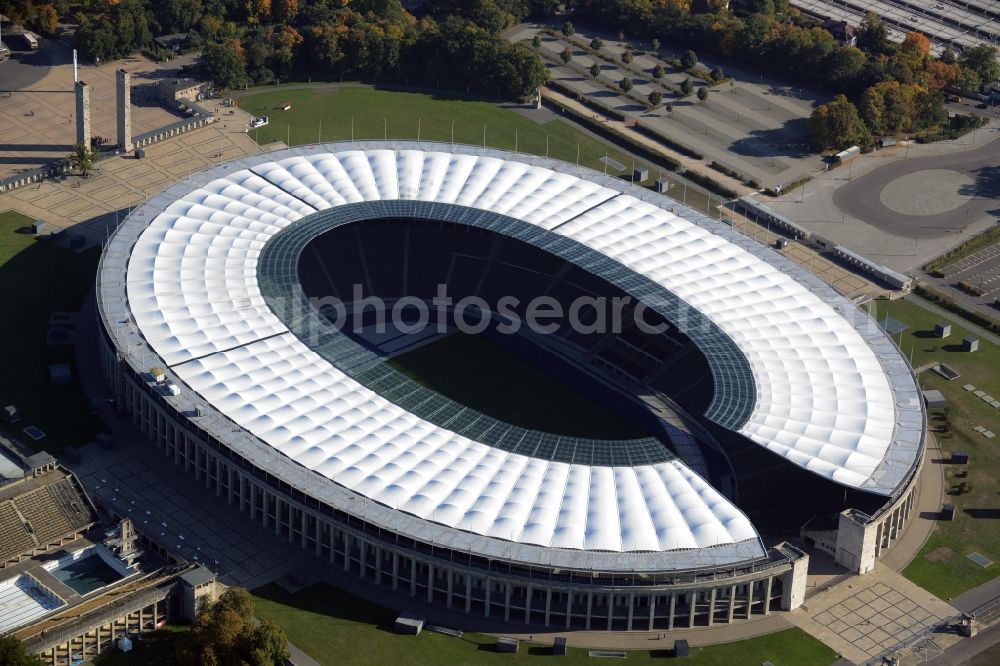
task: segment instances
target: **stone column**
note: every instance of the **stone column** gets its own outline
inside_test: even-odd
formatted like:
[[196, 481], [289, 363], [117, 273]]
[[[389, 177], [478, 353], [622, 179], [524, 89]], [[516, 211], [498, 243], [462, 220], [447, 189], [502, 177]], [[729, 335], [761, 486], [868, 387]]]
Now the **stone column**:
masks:
[[75, 86], [76, 92], [76, 142], [84, 145], [90, 148], [90, 88], [82, 81], [77, 81]]
[[118, 69], [116, 73], [117, 129], [117, 145], [122, 152], [133, 149], [132, 136], [130, 92], [130, 73], [123, 69]]

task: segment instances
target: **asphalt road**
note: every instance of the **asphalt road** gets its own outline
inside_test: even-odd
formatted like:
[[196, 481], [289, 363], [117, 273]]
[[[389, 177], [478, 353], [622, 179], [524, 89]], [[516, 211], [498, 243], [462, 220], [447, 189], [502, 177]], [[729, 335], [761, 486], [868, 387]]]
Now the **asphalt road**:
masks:
[[32, 51], [15, 49], [11, 46], [10, 39], [3, 43], [11, 48], [11, 55], [8, 60], [0, 63], [0, 91], [16, 91], [27, 87], [41, 80], [55, 64], [62, 64], [72, 61], [72, 52], [61, 43], [50, 40], [41, 40], [40, 49]]
[[[976, 148], [956, 153], [899, 160], [878, 168], [863, 177], [840, 188], [834, 193], [833, 200], [836, 206], [847, 214], [894, 235], [907, 238], [936, 238], [958, 230], [988, 214], [1000, 216], [1000, 138]], [[902, 214], [886, 206], [880, 198], [883, 189], [898, 178], [930, 169], [955, 171], [973, 181], [971, 185], [960, 187], [955, 196], [967, 199], [966, 203], [945, 212], [926, 215]]]

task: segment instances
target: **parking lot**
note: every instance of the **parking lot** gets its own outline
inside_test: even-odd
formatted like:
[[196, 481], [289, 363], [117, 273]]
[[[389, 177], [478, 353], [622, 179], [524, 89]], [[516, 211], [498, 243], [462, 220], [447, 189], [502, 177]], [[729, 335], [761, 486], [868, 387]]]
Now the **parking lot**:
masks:
[[860, 25], [868, 11], [875, 11], [890, 25], [890, 39], [901, 43], [907, 32], [920, 31], [931, 39], [934, 52], [938, 54], [947, 46], [951, 46], [957, 50], [982, 43], [1000, 45], [1000, 6], [990, 0], [792, 0], [791, 4], [808, 14], [822, 18], [843, 19], [856, 26]]
[[[822, 168], [822, 160], [809, 147], [806, 121], [816, 103], [824, 101], [819, 94], [726, 67], [725, 72], [732, 80], [714, 84], [670, 65], [667, 60], [678, 56], [683, 50], [663, 46], [658, 55], [635, 47], [633, 61], [626, 65], [620, 61], [626, 45], [618, 42], [614, 35], [582, 30], [578, 28], [571, 41], [542, 33], [540, 50], [554, 80], [592, 103], [613, 111], [703, 156], [707, 163], [716, 162], [765, 187], [774, 187], [798, 180]], [[695, 88], [707, 87], [709, 98], [702, 103], [692, 94], [684, 97], [679, 91], [684, 79], [690, 79]], [[673, 108], [669, 113], [663, 105], [651, 110], [644, 101], [652, 90], [658, 90]], [[538, 31], [537, 27], [523, 26], [509, 35], [513, 41], [530, 40]], [[599, 56], [580, 46], [589, 43], [596, 36], [605, 41]], [[633, 81], [631, 97], [620, 90], [619, 83], [626, 75]], [[559, 55], [568, 45], [573, 53], [573, 59], [564, 65]], [[665, 76], [658, 81], [651, 76], [656, 65], [664, 66]], [[702, 59], [697, 69], [707, 71], [717, 63]], [[595, 62], [601, 67], [596, 80], [588, 71]]]

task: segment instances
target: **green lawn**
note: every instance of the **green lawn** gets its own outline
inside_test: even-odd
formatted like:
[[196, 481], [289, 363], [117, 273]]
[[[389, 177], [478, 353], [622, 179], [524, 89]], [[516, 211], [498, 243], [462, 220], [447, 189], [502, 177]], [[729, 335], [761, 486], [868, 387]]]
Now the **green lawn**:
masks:
[[[627, 167], [623, 173], [609, 172], [630, 179], [632, 158], [559, 119], [540, 124], [509, 109], [485, 102], [462, 100], [427, 94], [379, 90], [367, 87], [346, 87], [330, 92], [315, 92], [311, 89], [272, 90], [239, 96], [240, 107], [257, 116], [268, 115], [270, 125], [250, 131], [250, 136], [262, 144], [280, 140], [295, 145], [325, 141], [360, 139], [416, 139], [419, 130], [420, 139], [470, 144], [482, 146], [486, 128], [486, 146], [552, 157], [602, 171], [606, 169], [600, 158], [608, 155]], [[686, 203], [702, 210], [707, 209], [707, 197], [691, 185], [687, 188]], [[650, 167], [650, 179], [644, 183], [649, 186], [660, 175], [657, 168]], [[288, 112], [279, 108], [286, 101], [293, 105]]]
[[476, 410], [521, 427], [570, 436], [603, 439], [627, 439], [648, 436], [645, 432], [632, 426], [615, 413], [578, 393], [563, 383], [480, 336], [457, 333], [391, 359], [390, 363], [425, 386]]
[[128, 653], [122, 653], [117, 651], [107, 652], [88, 662], [98, 666], [185, 666], [174, 657], [177, 641], [189, 631], [189, 627], [181, 625], [166, 625], [155, 632], [144, 634], [141, 640], [133, 642], [133, 650]]
[[[30, 445], [56, 453], [71, 445], [89, 443], [100, 430], [101, 422], [90, 411], [87, 401], [78, 384], [54, 386], [48, 380], [48, 363], [67, 362], [73, 365], [73, 347], [47, 347], [46, 335], [50, 313], [54, 311], [78, 311], [87, 289], [93, 282], [99, 257], [99, 248], [80, 253], [36, 239], [31, 235], [17, 231], [34, 220], [16, 212], [0, 212], [0, 284], [3, 288], [3, 297], [0, 301], [0, 348], [3, 352], [3, 361], [0, 365], [0, 406], [15, 403], [23, 413], [22, 422], [5, 428], [7, 433]], [[34, 442], [19, 430], [29, 425], [37, 425], [47, 434], [47, 438]]]
[[[292, 595], [272, 584], [254, 591], [254, 600], [257, 617], [274, 621], [285, 630], [290, 641], [324, 665], [400, 664], [413, 665], [508, 663], [512, 660], [551, 663], [550, 647], [538, 644], [523, 645], [516, 656], [496, 654], [493, 650], [496, 638], [484, 634], [466, 633], [461, 639], [429, 632], [414, 637], [397, 635], [391, 631], [396, 614], [324, 584], [317, 584]], [[829, 665], [836, 659], [835, 652], [795, 627], [775, 634], [741, 642], [693, 649], [685, 663], [708, 665], [756, 665], [768, 660], [778, 666], [794, 666]], [[666, 651], [635, 650], [629, 653], [628, 661], [661, 663]], [[584, 649], [570, 648], [569, 655], [557, 663], [575, 664], [595, 664]], [[571, 645], [574, 636], [568, 635]]]
[[[880, 319], [888, 315], [907, 324], [909, 328], [902, 335], [901, 347], [905, 355], [912, 355], [912, 365], [917, 367], [933, 361], [943, 362], [961, 373], [961, 377], [950, 382], [929, 370], [919, 374], [921, 389], [940, 389], [948, 401], [947, 410], [933, 410], [930, 415], [930, 427], [940, 427], [946, 414], [951, 423], [949, 431], [935, 434], [944, 452], [965, 451], [971, 455], [967, 481], [972, 487], [972, 491], [962, 495], [947, 495], [945, 501], [955, 504], [957, 509], [955, 521], [939, 522], [928, 542], [903, 573], [912, 581], [944, 599], [953, 597], [1000, 574], [1000, 564], [984, 569], [966, 558], [969, 553], [976, 551], [1000, 563], [1000, 481], [1000, 438], [989, 440], [973, 430], [979, 424], [1000, 434], [1000, 410], [994, 409], [961, 387], [970, 383], [1000, 399], [1000, 348], [981, 338], [979, 351], [970, 354], [958, 350], [962, 337], [972, 334], [953, 318], [934, 314], [907, 300], [891, 302], [879, 301], [875, 305]], [[952, 335], [944, 340], [932, 336], [933, 325], [943, 318], [952, 322]], [[962, 480], [955, 477], [960, 468], [946, 465], [946, 490], [950, 490]]]

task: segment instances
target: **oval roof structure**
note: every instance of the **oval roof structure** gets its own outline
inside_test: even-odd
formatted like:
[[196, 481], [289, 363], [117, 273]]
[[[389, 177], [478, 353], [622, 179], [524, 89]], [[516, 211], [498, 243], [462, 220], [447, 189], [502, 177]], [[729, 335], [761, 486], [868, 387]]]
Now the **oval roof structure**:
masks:
[[750, 370], [742, 393], [737, 380], [717, 381], [717, 422], [738, 414], [740, 422], [723, 424], [788, 460], [843, 485], [890, 496], [906, 479], [922, 449], [923, 415], [912, 373], [885, 335], [850, 302], [782, 256], [669, 199], [588, 170], [551, 160], [462, 146], [373, 142], [311, 146], [235, 160], [173, 187], [131, 215], [108, 248], [128, 255], [122, 262], [105, 258], [102, 268], [102, 299], [115, 290], [105, 273], [121, 268], [128, 310], [149, 351], [177, 378], [238, 426], [297, 463], [384, 506], [447, 528], [519, 544], [586, 551], [661, 552], [715, 549], [714, 563], [763, 556], [758, 536], [741, 511], [679, 460], [637, 465], [576, 465], [494, 448], [424, 421], [351, 378], [309, 347], [270, 308], [261, 289], [258, 263], [266, 246], [294, 223], [340, 207], [367, 202], [424, 202], [494, 213], [572, 242], [653, 283], [701, 317], [741, 356], [738, 364], [719, 361], [711, 368], [718, 380], [732, 366]]

